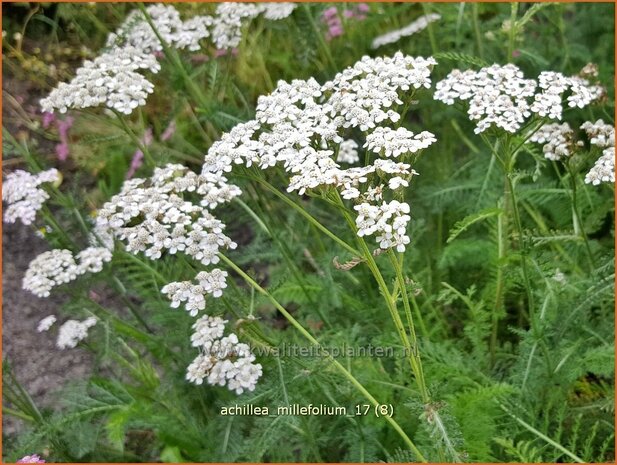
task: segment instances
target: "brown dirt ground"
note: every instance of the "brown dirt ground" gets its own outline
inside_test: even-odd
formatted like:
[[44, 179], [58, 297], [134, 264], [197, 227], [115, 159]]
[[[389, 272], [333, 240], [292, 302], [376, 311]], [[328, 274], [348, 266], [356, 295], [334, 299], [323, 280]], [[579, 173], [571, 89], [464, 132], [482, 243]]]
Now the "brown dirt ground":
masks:
[[[3, 259], [2, 264], [3, 297], [2, 314], [2, 346], [3, 358], [9, 361], [17, 379], [32, 397], [38, 406], [50, 406], [54, 404], [55, 393], [70, 380], [82, 379], [89, 374], [91, 363], [91, 356], [86, 350], [78, 348], [67, 350], [60, 350], [55, 347], [54, 333], [36, 333], [36, 326], [41, 319], [51, 314], [56, 314], [63, 301], [59, 297], [39, 298], [21, 288], [21, 281], [30, 261], [39, 254], [49, 249], [45, 241], [35, 236], [32, 229], [19, 223], [3, 225], [2, 244]], [[7, 415], [3, 415], [3, 433], [10, 434], [19, 431], [24, 425]]]

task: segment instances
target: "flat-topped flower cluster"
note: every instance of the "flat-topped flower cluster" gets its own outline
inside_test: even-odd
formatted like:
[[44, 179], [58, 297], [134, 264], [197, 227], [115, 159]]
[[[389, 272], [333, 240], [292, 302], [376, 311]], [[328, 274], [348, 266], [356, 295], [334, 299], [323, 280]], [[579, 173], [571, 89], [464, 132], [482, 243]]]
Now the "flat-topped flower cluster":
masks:
[[[580, 128], [588, 135], [590, 145], [602, 149], [602, 154], [596, 161], [594, 165], [585, 177], [585, 183], [596, 185], [615, 182], [615, 170], [614, 166], [615, 150], [615, 128], [600, 119], [595, 122], [589, 121], [582, 124]], [[556, 124], [545, 124], [529, 138], [528, 142], [543, 145], [543, 152], [546, 158], [554, 161], [567, 159], [573, 155], [577, 149], [585, 145], [582, 140], [576, 140], [573, 129], [568, 123]]]
[[200, 349], [200, 353], [188, 367], [186, 377], [188, 381], [200, 385], [206, 380], [209, 385], [225, 386], [237, 394], [241, 394], [245, 391], [253, 391], [262, 373], [262, 365], [254, 363], [255, 357], [247, 344], [239, 342], [237, 335], [233, 333], [223, 337], [226, 321], [219, 317], [213, 317], [206, 315], [197, 320], [193, 326], [194, 332], [191, 337], [192, 346]]
[[60, 327], [56, 343], [56, 346], [60, 349], [68, 349], [75, 348], [79, 342], [87, 338], [89, 329], [97, 324], [98, 321], [96, 317], [90, 317], [82, 321], [76, 320], [68, 320], [62, 325]]
[[190, 281], [174, 282], [168, 284], [161, 289], [162, 293], [167, 295], [172, 300], [171, 307], [178, 308], [180, 304], [185, 302], [185, 309], [192, 316], [197, 316], [199, 311], [205, 309], [206, 304], [205, 297], [208, 293], [216, 298], [221, 296], [227, 286], [226, 279], [228, 273], [224, 271], [216, 268], [209, 272], [202, 271], [197, 274], [195, 278], [196, 284]]
[[60, 180], [60, 173], [55, 169], [50, 169], [34, 175], [26, 171], [18, 170], [8, 174], [4, 180], [2, 186], [2, 199], [7, 205], [4, 211], [4, 222], [10, 223], [14, 223], [19, 219], [24, 225], [29, 225], [34, 222], [37, 213], [49, 198], [49, 194], [41, 188], [41, 184], [50, 183], [54, 183]]
[[[106, 50], [94, 60], [88, 60], [76, 71], [76, 75], [69, 83], [62, 83], [40, 102], [43, 111], [64, 113], [69, 109], [81, 109], [103, 106], [125, 114], [131, 114], [135, 108], [145, 105], [148, 95], [154, 91], [154, 84], [139, 72], [146, 71], [156, 73], [161, 69], [155, 53], [163, 50], [163, 45], [141, 10], [134, 10], [127, 17], [124, 23], [108, 37]], [[237, 46], [242, 38], [242, 27], [248, 21], [260, 15], [272, 20], [282, 19], [290, 15], [296, 6], [292, 3], [222, 3], [217, 6], [214, 16], [202, 15], [183, 20], [174, 6], [159, 4], [147, 6], [146, 11], [161, 38], [172, 48], [193, 51], [201, 50], [204, 39], [210, 38], [217, 49], [229, 49]]]
[[[435, 136], [426, 130], [416, 134], [405, 128], [393, 129], [389, 126], [401, 120], [403, 107], [411, 101], [416, 90], [431, 87], [430, 72], [436, 62], [433, 58], [409, 57], [399, 52], [392, 57], [376, 58], [364, 57], [354, 65], [337, 74], [334, 79], [321, 85], [314, 79], [279, 82], [273, 93], [259, 98], [255, 119], [236, 126], [213, 144], [205, 157], [202, 174], [230, 172], [234, 164], [253, 165], [265, 169], [280, 164], [290, 176], [288, 190], [300, 194], [316, 190], [334, 188], [346, 199], [352, 199], [363, 207], [362, 212], [382, 212], [368, 215], [361, 214], [356, 221], [361, 235], [377, 235], [377, 242], [384, 248], [396, 247], [401, 252], [410, 241], [405, 233], [410, 205], [386, 201], [384, 193], [406, 187], [411, 177], [417, 173], [411, 169], [411, 165], [399, 160], [407, 160], [436, 141]], [[358, 143], [347, 138], [355, 130], [361, 131], [365, 138], [364, 148], [372, 154], [372, 162], [363, 166], [341, 167], [340, 162], [348, 163], [356, 160]]]
[[52, 289], [57, 286], [68, 283], [87, 273], [97, 273], [102, 271], [104, 264], [111, 261], [112, 255], [111, 251], [104, 247], [90, 247], [83, 250], [74, 256], [70, 250], [62, 249], [56, 249], [39, 254], [29, 265], [22, 282], [22, 287], [39, 297], [48, 297]]
[[590, 144], [603, 150], [601, 155], [587, 174], [584, 181], [589, 184], [598, 185], [602, 183], [615, 183], [615, 130], [614, 126], [604, 123], [601, 119], [594, 123], [589, 121], [584, 123], [581, 127], [587, 134], [590, 139]]
[[[109, 230], [114, 237], [126, 243], [126, 250], [133, 253], [143, 252], [149, 259], [159, 259], [163, 253], [174, 254], [181, 252], [205, 265], [216, 264], [219, 260], [218, 253], [221, 248], [235, 248], [236, 244], [222, 232], [226, 226], [212, 214], [209, 210], [238, 196], [241, 192], [237, 186], [228, 183], [226, 178], [220, 173], [206, 173], [198, 175], [182, 165], [170, 164], [160, 168], [155, 168], [151, 179], [134, 178], [125, 182], [120, 193], [112, 197], [98, 212], [96, 223], [101, 230]], [[189, 194], [193, 194], [195, 201], [188, 200]]]
[[560, 120], [563, 112], [563, 99], [566, 94], [567, 106], [582, 108], [605, 95], [603, 87], [593, 84], [583, 77], [579, 76], [568, 77], [558, 72], [547, 71], [540, 73], [537, 80], [525, 78], [523, 72], [514, 64], [499, 65], [495, 64], [477, 71], [471, 70], [461, 71], [457, 69], [449, 73], [445, 79], [437, 83], [434, 98], [451, 106], [457, 100], [468, 102], [468, 117], [476, 123], [475, 133], [481, 133], [493, 126], [511, 133], [517, 132], [532, 115]]

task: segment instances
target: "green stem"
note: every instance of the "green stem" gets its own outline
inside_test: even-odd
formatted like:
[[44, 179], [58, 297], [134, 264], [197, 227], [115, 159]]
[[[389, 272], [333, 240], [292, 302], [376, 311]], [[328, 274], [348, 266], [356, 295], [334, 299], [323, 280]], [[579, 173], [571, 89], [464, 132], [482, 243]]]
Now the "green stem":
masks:
[[[437, 54], [439, 50], [437, 44], [434, 32], [432, 23], [430, 22], [429, 22], [427, 27], [432, 53], [433, 55]], [[424, 15], [428, 15], [429, 11], [426, 5], [426, 3], [421, 3]]]
[[524, 239], [524, 235], [518, 205], [515, 188], [512, 179], [512, 170], [508, 167], [506, 174], [507, 191], [510, 197], [512, 210], [515, 222], [515, 226], [519, 237], [519, 245], [521, 253], [521, 266], [528, 302], [528, 307], [530, 315], [530, 321], [534, 320], [531, 315], [534, 310], [534, 300], [527, 267], [527, 250]]
[[10, 415], [17, 418], [30, 422], [35, 422], [34, 418], [28, 415], [17, 410], [15, 410], [5, 406], [3, 406], [2, 409], [3, 414]]
[[510, 23], [507, 58], [508, 63], [512, 63], [513, 57], [514, 46], [516, 35], [516, 20], [518, 9], [518, 2], [511, 2], [511, 8]]
[[481, 59], [484, 59], [484, 55], [483, 42], [479, 25], [479, 18], [478, 3], [473, 2], [472, 7], [472, 14], [474, 31], [478, 53], [478, 54]]
[[[413, 340], [413, 346], [410, 342], [406, 332], [401, 318], [398, 312], [395, 301], [376, 263], [374, 258], [365, 241], [362, 237], [357, 237], [357, 242], [360, 245], [363, 257], [372, 273], [378, 285], [389, 310], [400, 339], [411, 367], [412, 372], [424, 403], [428, 404], [430, 399], [424, 378], [422, 366], [416, 339]], [[336, 199], [341, 207], [341, 210], [351, 230], [357, 236], [357, 231], [355, 223], [345, 208], [340, 195], [336, 191]]]
[[359, 256], [362, 254], [333, 233], [324, 226], [304, 209], [291, 200], [268, 182], [261, 178], [253, 176], [248, 176], [252, 179], [259, 183], [282, 200], [289, 206], [300, 213], [303, 216], [313, 225], [348, 251], [355, 256]]
[[154, 159], [146, 146], [127, 124], [123, 115], [116, 111], [112, 110], [116, 115], [120, 123], [122, 128], [125, 132], [133, 141], [142, 152], [143, 153], [148, 164], [152, 167], [156, 166]]
[[146, 20], [161, 44], [164, 53], [166, 57], [177, 70], [180, 74], [184, 82], [187, 89], [204, 109], [208, 109], [208, 99], [188, 73], [176, 51], [170, 47], [160, 34], [147, 11], [143, 3], [138, 3], [138, 7], [142, 12]]
[[[326, 358], [375, 408], [381, 405], [347, 369], [323, 349], [320, 343], [267, 291], [263, 288], [232, 261], [223, 254], [219, 254], [220, 258], [231, 268], [237, 273], [252, 287], [258, 292], [267, 298], [275, 307], [302, 336], [312, 344], [321, 349], [320, 352], [327, 354]], [[423, 455], [412, 441], [393, 418], [385, 416], [386, 421], [396, 430], [408, 446], [416, 455], [420, 461], [425, 462], [427, 461]]]
[[587, 235], [583, 224], [578, 206], [577, 195], [577, 180], [567, 160], [565, 164], [570, 180], [572, 194], [571, 198], [573, 217], [573, 226], [575, 233], [580, 233], [581, 236], [584, 242], [591, 270], [595, 268], [594, 260]]
[[337, 66], [332, 55], [330, 51], [330, 47], [325, 43], [324, 37], [322, 33], [315, 22], [314, 18], [311, 11], [309, 4], [303, 2], [302, 6], [305, 12], [311, 26], [319, 42], [320, 47], [331, 67], [333, 71], [337, 71]]
[[[388, 252], [391, 262], [395, 270], [396, 275], [399, 288], [400, 288], [403, 299], [403, 304], [406, 316], [412, 337], [412, 341], [416, 341], [415, 327], [411, 313], [411, 309], [409, 295], [407, 291], [407, 286], [403, 275], [402, 264], [403, 253], [399, 254], [400, 262], [395, 253], [390, 249]], [[415, 304], [414, 309], [421, 333], [425, 337], [427, 337], [428, 333], [419, 309]]]
[[500, 407], [509, 415], [516, 421], [528, 430], [554, 447], [563, 453], [568, 456], [576, 462], [581, 463], [585, 463], [582, 459], [571, 452], [560, 444], [556, 442], [533, 427], [520, 418], [513, 414], [510, 410], [500, 403]]
[[503, 305], [503, 292], [504, 284], [503, 261], [506, 255], [506, 242], [504, 236], [504, 223], [502, 214], [499, 214], [497, 218], [497, 229], [498, 251], [497, 278], [495, 297], [495, 301], [492, 313], [491, 332], [491, 336], [489, 345], [490, 359], [490, 365], [494, 367], [497, 342], [498, 325], [501, 314], [501, 310]]

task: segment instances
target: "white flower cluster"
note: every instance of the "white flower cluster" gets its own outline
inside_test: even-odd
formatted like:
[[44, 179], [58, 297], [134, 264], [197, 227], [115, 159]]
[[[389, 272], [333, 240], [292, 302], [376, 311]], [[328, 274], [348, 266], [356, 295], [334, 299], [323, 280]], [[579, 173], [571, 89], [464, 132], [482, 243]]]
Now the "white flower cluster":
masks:
[[97, 317], [90, 317], [83, 321], [73, 320], [68, 320], [60, 327], [56, 343], [56, 346], [60, 349], [67, 349], [76, 347], [79, 342], [85, 339], [88, 335], [88, 330], [97, 324]]
[[543, 152], [546, 159], [557, 161], [569, 157], [572, 153], [574, 145], [573, 139], [574, 135], [573, 131], [568, 123], [551, 123], [543, 126], [530, 137], [528, 141], [543, 145]]
[[173, 282], [166, 285], [161, 289], [162, 293], [167, 295], [172, 301], [171, 308], [178, 308], [182, 302], [186, 302], [185, 307], [191, 316], [196, 316], [200, 310], [205, 309], [206, 304], [205, 295], [210, 294], [216, 298], [220, 297], [227, 286], [226, 279], [228, 273], [216, 268], [209, 272], [203, 271], [198, 273], [195, 278], [198, 284], [193, 284], [193, 281]]
[[40, 210], [45, 201], [49, 199], [49, 195], [42, 189], [39, 186], [44, 183], [52, 183], [60, 180], [60, 175], [56, 169], [51, 169], [34, 175], [28, 172], [21, 170], [17, 170], [7, 175], [2, 184], [2, 199], [7, 203], [7, 207], [4, 212], [4, 221], [8, 223], [13, 223], [19, 219], [23, 224], [28, 225], [32, 224], [36, 217], [36, 213]]
[[401, 29], [393, 30], [375, 38], [372, 43], [372, 48], [376, 49], [384, 45], [398, 42], [401, 38], [413, 35], [423, 30], [431, 23], [441, 19], [441, 15], [431, 13], [420, 17]]
[[[227, 179], [220, 173], [205, 173], [199, 176], [181, 164], [169, 164], [162, 168], [155, 168], [153, 175], [149, 180], [137, 178], [126, 181], [120, 193], [114, 196], [98, 212], [96, 223], [100, 228], [109, 229], [116, 238], [126, 242], [127, 251], [134, 253], [143, 252], [151, 259], [159, 259], [164, 251], [171, 254], [181, 252], [199, 261], [205, 265], [219, 263], [218, 251], [222, 248], [235, 248], [236, 244], [222, 232], [226, 226], [207, 210], [229, 201], [242, 193], [238, 187], [227, 183]], [[191, 194], [198, 199], [198, 204], [189, 200]]]
[[73, 256], [71, 251], [64, 249], [57, 249], [45, 252], [39, 255], [31, 262], [23, 278], [22, 287], [39, 297], [48, 297], [52, 288], [73, 281], [86, 273], [98, 273], [103, 269], [104, 263], [109, 262], [112, 257], [111, 251], [103, 247], [90, 247]]
[[603, 89], [579, 76], [567, 77], [557, 72], [542, 72], [537, 80], [525, 79], [523, 73], [517, 66], [510, 64], [502, 66], [496, 64], [476, 71], [470, 70], [464, 71], [454, 70], [443, 80], [437, 83], [434, 98], [449, 105], [454, 104], [455, 100], [469, 101], [468, 115], [471, 120], [476, 122], [475, 133], [481, 133], [493, 125], [514, 134], [532, 114], [553, 119], [561, 119], [563, 109], [562, 104], [563, 94], [570, 92], [567, 98], [568, 106], [582, 108], [603, 95]]
[[593, 123], [589, 121], [584, 123], [581, 127], [587, 134], [590, 139], [591, 144], [603, 149], [603, 153], [591, 169], [586, 175], [584, 182], [596, 185], [606, 182], [611, 183], [615, 183], [615, 127], [605, 123], [601, 119]]
[[[295, 80], [290, 83], [280, 81], [272, 95], [259, 97], [255, 120], [238, 125], [212, 145], [205, 158], [202, 173], [221, 173], [231, 171], [233, 164], [256, 165], [262, 170], [280, 163], [291, 176], [287, 191], [302, 194], [313, 189], [335, 187], [340, 190], [343, 198], [382, 203], [381, 195], [386, 188], [395, 189], [404, 186], [415, 172], [405, 163], [398, 163], [378, 156], [402, 158], [426, 148], [436, 140], [433, 134], [426, 132], [415, 135], [409, 130], [394, 131], [380, 124], [400, 121], [403, 97], [410, 98], [416, 89], [429, 88], [431, 84], [430, 73], [436, 62], [433, 58], [409, 57], [399, 52], [392, 57], [364, 58], [335, 76], [333, 80], [321, 85], [313, 79]], [[366, 145], [378, 155], [370, 165], [342, 169], [337, 161], [345, 163], [358, 161], [357, 142], [345, 141], [344, 134], [356, 127], [366, 135]], [[402, 251], [410, 238], [397, 232], [391, 245]], [[378, 240], [383, 244], [390, 244], [389, 240]], [[333, 159], [337, 148], [339, 160]], [[399, 178], [390, 183], [389, 177]], [[389, 219], [397, 215], [384, 215]]]
[[[161, 42], [140, 10], [133, 10], [118, 30], [108, 36], [106, 51], [93, 60], [88, 60], [76, 71], [76, 75], [69, 83], [60, 83], [40, 104], [43, 111], [64, 113], [69, 109], [79, 109], [104, 106], [124, 114], [131, 114], [136, 107], [145, 105], [146, 99], [154, 90], [154, 85], [138, 71], [146, 69], [155, 74], [161, 69], [155, 53], [162, 50]], [[295, 7], [294, 3], [220, 3], [214, 16], [195, 16], [185, 21], [181, 19], [179, 12], [171, 5], [156, 4], [148, 6], [146, 10], [162, 39], [173, 48], [196, 51], [201, 48], [200, 41], [211, 36], [218, 49], [233, 48], [240, 43], [242, 36], [242, 26], [246, 20], [262, 14], [268, 19], [281, 19], [289, 16]]]
[[[611, 183], [615, 182], [614, 160], [615, 156], [615, 128], [600, 119], [595, 122], [587, 121], [581, 125], [581, 129], [585, 131], [590, 140], [590, 144], [603, 149], [603, 153], [585, 177], [585, 183], [596, 185], [606, 182]], [[576, 146], [584, 146], [583, 141], [575, 141], [573, 131], [567, 122], [562, 124], [546, 124], [529, 138], [529, 142], [542, 144], [545, 157], [550, 160], [560, 160], [571, 156]]]
[[384, 202], [379, 206], [372, 205], [368, 203], [363, 203], [354, 207], [358, 212], [358, 216], [356, 219], [356, 224], [358, 228], [358, 236], [362, 237], [366, 235], [381, 234], [376, 238], [381, 248], [386, 249], [396, 247], [399, 252], [403, 252], [410, 240], [406, 233], [406, 228], [411, 216], [407, 214], [411, 211], [408, 204], [392, 200], [390, 203]]
[[[242, 27], [250, 20], [262, 14], [267, 20], [279, 20], [288, 17], [297, 6], [293, 3], [244, 3], [224, 2], [217, 5], [214, 16], [202, 15], [194, 16], [184, 21], [180, 18], [180, 14], [173, 5], [155, 4], [147, 7], [146, 11], [160, 36], [170, 47], [195, 51], [201, 49], [200, 41], [210, 37], [217, 49], [221, 50], [234, 48], [240, 44], [242, 37]], [[158, 38], [140, 10], [134, 10], [129, 14], [124, 22], [115, 33], [109, 34], [107, 42], [107, 46], [132, 45], [140, 49], [145, 53], [160, 52], [163, 48]]]
[[[341, 142], [339, 146], [339, 150], [337, 158], [337, 161], [342, 163], [353, 164], [359, 162], [358, 150], [358, 145], [356, 141], [352, 139], [348, 139]], [[327, 149], [327, 143], [325, 147]]]
[[606, 182], [607, 183], [615, 183], [615, 147], [609, 147], [603, 151], [602, 155], [595, 163], [591, 170], [586, 174], [585, 183], [596, 185]]
[[92, 60], [85, 61], [82, 67], [78, 69], [74, 78], [69, 83], [61, 83], [45, 98], [39, 102], [44, 112], [53, 112], [57, 109], [61, 114], [70, 109], [80, 109], [100, 106], [102, 105], [128, 115], [136, 108], [145, 104], [148, 94], [153, 93], [154, 85], [137, 71], [142, 70], [148, 70], [156, 74], [161, 68], [154, 55], [150, 55], [132, 46], [114, 48]]
[[49, 330], [55, 323], [57, 320], [56, 316], [52, 315], [50, 315], [40, 320], [37, 326], [37, 332], [45, 332]]
[[586, 133], [590, 139], [590, 144], [602, 148], [615, 147], [615, 129], [613, 125], [606, 124], [601, 118], [594, 123], [588, 121], [582, 124], [581, 127]]
[[416, 135], [405, 128], [400, 127], [395, 130], [388, 127], [377, 127], [371, 134], [367, 135], [366, 140], [365, 147], [375, 153], [382, 154], [387, 157], [398, 157], [402, 154], [415, 153], [424, 149], [436, 142], [435, 136], [428, 131], [424, 131]]
[[248, 21], [262, 14], [266, 19], [273, 20], [279, 20], [288, 17], [293, 11], [296, 5], [292, 3], [245, 3], [223, 2], [217, 6], [212, 29], [212, 40], [217, 49], [230, 49], [236, 47], [240, 44], [242, 37], [242, 27]]
[[186, 377], [188, 381], [200, 385], [206, 380], [208, 384], [215, 386], [224, 386], [238, 394], [242, 394], [245, 390], [250, 391], [254, 390], [258, 380], [262, 374], [262, 365], [254, 363], [255, 358], [247, 344], [239, 342], [237, 335], [232, 333], [228, 336], [223, 337], [226, 321], [218, 317], [212, 317], [205, 315], [198, 320], [193, 326], [195, 331], [191, 338], [192, 346], [200, 348], [200, 353], [188, 367]]
[[[179, 13], [173, 5], [155, 4], [147, 7], [146, 11], [160, 36], [170, 47], [181, 49], [186, 48], [191, 51], [196, 51], [200, 49], [200, 41], [210, 36], [210, 27], [213, 23], [213, 18], [209, 16], [195, 16], [185, 22], [181, 18]], [[140, 10], [132, 10], [121, 26], [115, 32], [110, 34], [107, 39], [107, 47], [131, 45], [148, 55], [163, 50], [162, 44]]]

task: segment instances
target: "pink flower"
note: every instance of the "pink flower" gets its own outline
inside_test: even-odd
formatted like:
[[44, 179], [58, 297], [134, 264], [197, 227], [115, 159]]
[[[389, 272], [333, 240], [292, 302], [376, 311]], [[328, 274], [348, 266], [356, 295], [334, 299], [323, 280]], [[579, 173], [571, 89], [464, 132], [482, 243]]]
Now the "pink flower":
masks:
[[352, 10], [346, 9], [343, 12], [343, 16], [347, 18], [352, 18], [356, 15], [355, 14]]
[[17, 461], [17, 463], [46, 463], [45, 460], [42, 460], [39, 455], [33, 454], [35, 455], [32, 455], [26, 456]]
[[74, 122], [73, 118], [69, 116], [64, 120], [57, 120], [56, 123], [61, 141], [64, 142], [68, 142], [68, 131], [72, 126]]
[[64, 161], [68, 158], [69, 152], [69, 138], [68, 133], [74, 122], [74, 118], [70, 117], [70, 116], [63, 120], [57, 120], [55, 121], [58, 131], [60, 140], [60, 144], [56, 145], [55, 149], [57, 156], [60, 161]]
[[54, 122], [56, 118], [54, 113], [48, 112], [43, 112], [42, 117], [42, 125], [44, 129], [47, 129]]
[[336, 16], [338, 13], [338, 12], [337, 8], [333, 6], [323, 11], [323, 16], [325, 19], [329, 19]]
[[161, 141], [166, 141], [170, 139], [172, 137], [176, 130], [176, 125], [175, 120], [172, 120], [164, 131], [161, 135], [160, 137]]
[[144, 155], [142, 151], [138, 149], [134, 154], [131, 161], [131, 164], [128, 171], [127, 170], [126, 179], [130, 179], [135, 175], [136, 171], [140, 168], [143, 163], [143, 159]]
[[153, 139], [153, 135], [152, 128], [148, 127], [145, 131], [142, 137], [141, 141], [145, 146], [149, 146], [152, 143]]
[[210, 57], [208, 55], [204, 54], [196, 54], [191, 56], [191, 61], [195, 63], [203, 63], [209, 61]]
[[359, 3], [357, 6], [358, 11], [361, 13], [365, 13], [369, 12], [370, 8], [368, 4], [366, 3]]
[[224, 56], [231, 54], [233, 56], [237, 56], [239, 49], [235, 47], [231, 49], [217, 49], [214, 54], [215, 59], [216, 58]]
[[331, 26], [330, 27], [328, 33], [329, 37], [332, 38], [337, 37], [343, 35], [344, 31], [342, 24], [336, 24]]
[[69, 147], [67, 143], [63, 142], [55, 146], [55, 150], [57, 157], [59, 161], [65, 161], [68, 157], [69, 153]]

